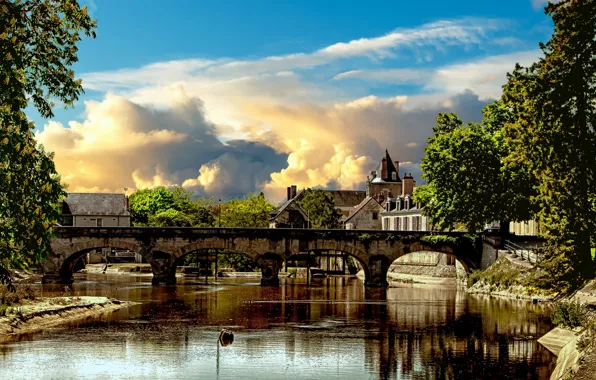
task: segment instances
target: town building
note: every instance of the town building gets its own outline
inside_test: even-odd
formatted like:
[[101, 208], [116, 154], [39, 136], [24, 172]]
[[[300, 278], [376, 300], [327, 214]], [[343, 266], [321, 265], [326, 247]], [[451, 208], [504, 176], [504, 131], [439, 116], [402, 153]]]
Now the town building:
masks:
[[[299, 206], [299, 201], [304, 197], [304, 190], [297, 190], [297, 185], [293, 185], [287, 188], [287, 198], [276, 210], [271, 213], [269, 223], [270, 228], [309, 228], [309, 218], [307, 212]], [[344, 222], [361, 202], [366, 198], [366, 192], [355, 190], [325, 190], [333, 199], [336, 207], [342, 215], [342, 222]]]
[[128, 209], [128, 198], [123, 194], [97, 193], [69, 193], [66, 199], [62, 204], [62, 225], [66, 226], [87, 227], [129, 227], [131, 219]]
[[[128, 199], [125, 194], [105, 193], [68, 193], [67, 197], [62, 204], [62, 212], [61, 223], [63, 226], [86, 227], [129, 227], [131, 224], [131, 217], [128, 208]], [[138, 253], [132, 252], [119, 252], [108, 247], [87, 253], [79, 265], [90, 264], [104, 262], [107, 260], [111, 262], [118, 261], [125, 261], [142, 262], [142, 258]]]

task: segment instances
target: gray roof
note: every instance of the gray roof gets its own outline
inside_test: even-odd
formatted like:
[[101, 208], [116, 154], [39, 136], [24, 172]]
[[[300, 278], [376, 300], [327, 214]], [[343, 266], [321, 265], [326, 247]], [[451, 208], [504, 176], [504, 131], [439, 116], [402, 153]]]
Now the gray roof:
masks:
[[337, 207], [354, 207], [359, 205], [366, 197], [366, 191], [350, 190], [325, 190], [334, 197], [335, 205]]
[[70, 210], [70, 215], [89, 215], [124, 216], [129, 216], [130, 214], [127, 209], [127, 202], [125, 194], [97, 193], [69, 193], [65, 202], [68, 209], [64, 211]]

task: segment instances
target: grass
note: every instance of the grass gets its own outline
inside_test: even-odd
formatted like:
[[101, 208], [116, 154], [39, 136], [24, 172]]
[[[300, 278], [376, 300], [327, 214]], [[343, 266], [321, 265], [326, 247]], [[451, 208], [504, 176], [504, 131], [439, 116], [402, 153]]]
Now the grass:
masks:
[[514, 293], [520, 293], [520, 291], [528, 295], [532, 295], [545, 294], [545, 290], [539, 288], [541, 272], [536, 269], [529, 270], [513, 264], [508, 260], [504, 258], [499, 258], [494, 264], [483, 270], [478, 270], [471, 273], [468, 277], [468, 288], [478, 283], [489, 287], [490, 292], [509, 290]]
[[16, 285], [14, 291], [10, 290], [7, 285], [0, 285], [0, 316], [5, 316], [8, 312], [10, 306], [21, 304], [24, 300], [34, 300], [37, 295], [34, 289], [28, 284], [20, 284]]

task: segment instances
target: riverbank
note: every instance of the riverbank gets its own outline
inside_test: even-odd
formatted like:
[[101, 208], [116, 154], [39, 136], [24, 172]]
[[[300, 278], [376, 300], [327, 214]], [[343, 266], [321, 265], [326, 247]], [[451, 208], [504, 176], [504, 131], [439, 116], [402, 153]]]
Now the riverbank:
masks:
[[44, 298], [28, 301], [9, 307], [4, 316], [0, 317], [0, 340], [4, 340], [16, 335], [34, 332], [66, 323], [89, 317], [94, 317], [109, 313], [119, 309], [131, 306], [135, 302], [126, 302], [110, 299], [106, 297], [96, 297], [87, 296], [83, 297], [60, 297]]
[[534, 302], [540, 302], [551, 301], [559, 294], [557, 293], [535, 287], [537, 273], [537, 269], [535, 268], [517, 264], [503, 257], [499, 257], [492, 265], [485, 269], [476, 271], [468, 276], [468, 282], [466, 292], [473, 294], [484, 294], [502, 297], [518, 299], [525, 299]]

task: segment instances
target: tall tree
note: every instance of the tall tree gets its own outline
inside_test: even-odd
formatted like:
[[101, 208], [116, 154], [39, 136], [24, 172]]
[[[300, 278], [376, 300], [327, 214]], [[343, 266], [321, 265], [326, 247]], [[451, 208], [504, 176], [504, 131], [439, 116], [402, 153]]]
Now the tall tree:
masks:
[[134, 192], [129, 198], [129, 207], [131, 214], [132, 223], [136, 226], [144, 226], [149, 225], [149, 221], [151, 217], [175, 207], [176, 203], [174, 193], [170, 190], [164, 187], [158, 187], [151, 189], [142, 189]]
[[594, 230], [595, 211], [591, 201], [596, 193], [596, 130], [596, 0], [565, 0], [547, 6], [546, 13], [552, 17], [555, 27], [554, 33], [549, 41], [541, 46], [544, 56], [530, 67], [516, 66], [513, 73], [509, 75], [503, 98], [514, 108], [517, 118], [507, 129], [508, 137], [517, 147], [511, 154], [511, 160], [524, 165], [538, 178], [541, 209], [539, 217], [550, 248], [544, 264], [553, 279], [562, 287], [573, 287], [594, 276], [594, 266], [590, 252], [590, 232]]
[[505, 162], [510, 150], [509, 145], [505, 142], [503, 132], [505, 125], [512, 117], [510, 110], [503, 102], [499, 101], [486, 105], [482, 124], [470, 123], [466, 125], [454, 114], [439, 114], [433, 135], [429, 138], [422, 164], [423, 174], [426, 184], [417, 188], [414, 195], [416, 200], [425, 206], [425, 212], [430, 218], [431, 224], [436, 228], [449, 230], [462, 223], [468, 231], [479, 231], [488, 223], [495, 221], [527, 220], [534, 210], [532, 200], [533, 183], [523, 168]]
[[298, 203], [301, 208], [306, 212], [309, 218], [311, 228], [320, 229], [335, 229], [342, 228], [341, 214], [339, 210], [336, 208], [333, 196], [328, 192], [322, 189], [305, 189], [303, 196]]
[[77, 45], [83, 35], [95, 37], [95, 22], [88, 16], [86, 7], [81, 8], [76, 0], [0, 0], [0, 190], [0, 272], [6, 274], [7, 268], [22, 267], [38, 262], [50, 252], [49, 231], [52, 223], [57, 217], [57, 205], [64, 193], [50, 155], [37, 145], [32, 132], [34, 125], [28, 121], [24, 111], [30, 100], [42, 117], [52, 118], [53, 98], [67, 105], [72, 105], [82, 91], [81, 81], [75, 78], [71, 65], [77, 61]]
[[275, 206], [265, 198], [262, 192], [257, 195], [249, 194], [244, 198], [231, 200], [221, 205], [217, 206], [217, 210], [215, 213], [218, 219], [218, 224], [222, 227], [247, 227], [264, 228], [269, 226], [269, 220], [271, 212], [275, 210]]

